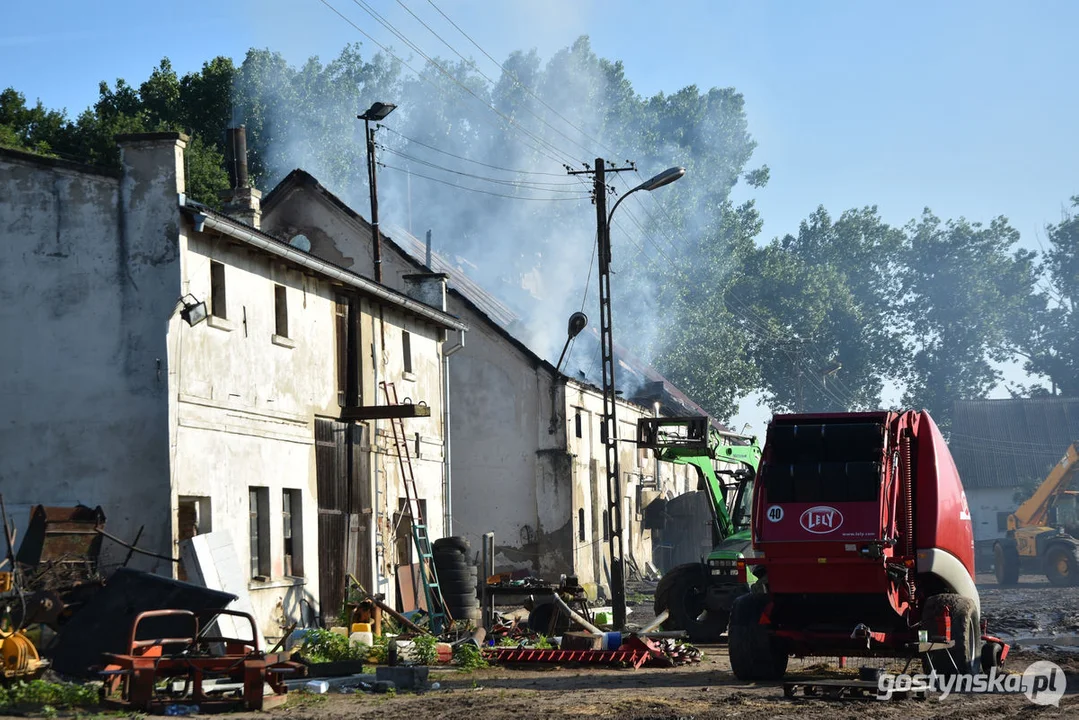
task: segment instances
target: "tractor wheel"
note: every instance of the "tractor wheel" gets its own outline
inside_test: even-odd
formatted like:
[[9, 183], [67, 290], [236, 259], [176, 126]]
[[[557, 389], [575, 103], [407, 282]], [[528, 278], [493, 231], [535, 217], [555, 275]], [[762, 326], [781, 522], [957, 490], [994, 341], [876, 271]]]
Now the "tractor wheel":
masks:
[[1018, 550], [1013, 542], [997, 542], [994, 546], [994, 570], [998, 584], [1004, 586], [1017, 585], [1020, 572], [1020, 564]]
[[944, 593], [928, 597], [922, 612], [922, 627], [929, 630], [930, 635], [934, 634], [937, 621], [946, 607], [951, 613], [951, 636], [954, 643], [953, 647], [946, 650], [932, 651], [927, 659], [923, 661], [923, 669], [927, 673], [934, 668], [938, 675], [947, 677], [957, 674], [969, 674], [973, 672], [975, 659], [979, 657], [979, 624], [976, 615], [974, 602], [968, 598], [956, 594]]
[[1074, 586], [1079, 583], [1079, 549], [1075, 545], [1064, 543], [1058, 543], [1050, 547], [1046, 553], [1046, 574], [1051, 584], [1055, 586]]
[[685, 630], [692, 642], [701, 643], [718, 642], [727, 628], [730, 613], [719, 610], [707, 610], [706, 604], [709, 581], [706, 566], [699, 564], [675, 569], [680, 571], [665, 594], [666, 607], [669, 611], [669, 621], [678, 629]]
[[[680, 576], [688, 569], [694, 569], [700, 566], [697, 562], [678, 566], [663, 574], [658, 583], [655, 591], [653, 608], [656, 616], [660, 615], [665, 610], [669, 610], [670, 591]], [[671, 612], [668, 618], [661, 626], [663, 630], [670, 631], [683, 630], [684, 628], [678, 625]]]
[[771, 597], [766, 594], [751, 593], [739, 597], [733, 605], [730, 621], [728, 649], [732, 670], [736, 677], [744, 681], [772, 681], [781, 679], [785, 673], [788, 662], [788, 653], [783, 644], [774, 637], [768, 627], [760, 624], [760, 617]]

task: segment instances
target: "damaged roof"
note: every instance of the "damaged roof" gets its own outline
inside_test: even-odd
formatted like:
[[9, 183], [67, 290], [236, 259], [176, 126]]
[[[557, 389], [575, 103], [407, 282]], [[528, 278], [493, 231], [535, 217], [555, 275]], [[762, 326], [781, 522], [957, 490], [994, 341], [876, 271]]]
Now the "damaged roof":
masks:
[[197, 226], [201, 224], [239, 241], [278, 256], [285, 260], [357, 289], [365, 294], [396, 306], [446, 329], [467, 331], [468, 325], [459, 319], [439, 309], [421, 302], [389, 287], [342, 268], [312, 254], [304, 251], [258, 229], [181, 196], [181, 209], [191, 217]]
[[1026, 398], [1014, 399], [966, 400], [956, 402], [952, 429], [948, 444], [964, 486], [969, 489], [986, 488], [1015, 488], [1031, 481], [1044, 479], [1050, 470], [1062, 457], [1071, 443], [1079, 439], [1079, 398]]

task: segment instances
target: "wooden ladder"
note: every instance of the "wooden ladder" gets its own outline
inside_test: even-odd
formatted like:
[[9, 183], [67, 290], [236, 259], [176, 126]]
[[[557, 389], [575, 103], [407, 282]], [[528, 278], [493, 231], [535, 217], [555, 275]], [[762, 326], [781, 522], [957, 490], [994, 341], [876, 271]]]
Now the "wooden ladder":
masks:
[[[441, 634], [452, 622], [446, 607], [438, 579], [433, 557], [433, 549], [418, 493], [410, 452], [402, 418], [394, 417], [391, 421], [395, 446], [406, 496], [407, 507], [409, 511], [412, 537], [420, 560], [419, 567], [430, 623], [431, 632], [436, 635]], [[400, 405], [394, 383], [384, 381], [379, 383], [385, 394], [387, 405]]]

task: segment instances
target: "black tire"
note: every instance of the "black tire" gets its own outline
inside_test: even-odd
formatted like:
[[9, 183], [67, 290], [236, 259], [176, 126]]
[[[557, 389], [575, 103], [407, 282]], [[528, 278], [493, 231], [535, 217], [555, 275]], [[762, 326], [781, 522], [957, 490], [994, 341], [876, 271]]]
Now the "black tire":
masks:
[[1001, 541], [994, 544], [994, 570], [998, 584], [1004, 586], [1012, 586], [1018, 583], [1020, 568], [1019, 556], [1017, 547], [1013, 541]]
[[1045, 561], [1046, 575], [1052, 585], [1059, 587], [1076, 586], [1079, 582], [1079, 548], [1070, 543], [1059, 542], [1050, 546], [1045, 555]]
[[730, 618], [728, 650], [733, 674], [742, 681], [773, 681], [781, 679], [785, 674], [788, 662], [788, 654], [784, 643], [773, 636], [769, 627], [760, 624], [760, 617], [771, 598], [766, 594], [753, 593], [740, 596], [734, 603]]
[[467, 556], [452, 549], [441, 549], [434, 550], [432, 554], [434, 559], [437, 564], [458, 564], [466, 566], [470, 564], [468, 561]]
[[[686, 570], [699, 567], [699, 562], [678, 566], [663, 574], [658, 583], [655, 591], [653, 608], [656, 616], [669, 609], [669, 600], [670, 590]], [[660, 627], [664, 630], [669, 631], [684, 630], [674, 618], [670, 616]]]
[[718, 642], [727, 628], [730, 617], [729, 613], [721, 610], [710, 610], [705, 607], [710, 579], [705, 566], [699, 564], [694, 566], [686, 567], [675, 579], [668, 590], [666, 598], [670, 617], [679, 629], [685, 630], [692, 642], [701, 643]]
[[477, 583], [477, 575], [474, 568], [466, 568], [449, 567], [445, 568], [438, 568], [438, 577], [441, 584], [445, 587], [459, 587], [465, 589], [474, 588]]
[[465, 537], [459, 536], [451, 536], [435, 540], [432, 545], [434, 550], [450, 549], [451, 548], [463, 555], [467, 555], [470, 550], [470, 545]]
[[937, 621], [946, 607], [951, 613], [951, 635], [954, 645], [951, 649], [930, 652], [927, 658], [922, 660], [925, 673], [934, 668], [938, 674], [947, 677], [957, 674], [971, 674], [974, 670], [975, 659], [979, 657], [980, 644], [979, 621], [973, 600], [956, 594], [944, 593], [928, 597], [922, 612], [922, 628], [927, 630], [930, 636], [936, 634]]
[[474, 592], [470, 593], [451, 593], [443, 592], [443, 598], [447, 605], [452, 608], [461, 608], [478, 606], [479, 601]]
[[980, 672], [984, 674], [988, 674], [991, 668], [1001, 669], [1002, 665], [1003, 645], [997, 642], [988, 642], [983, 645], [980, 656], [981, 664]]
[[[528, 622], [529, 631], [546, 635], [561, 635], [570, 628], [569, 618], [552, 602], [544, 602], [535, 606], [529, 615]], [[552, 617], [554, 621], [554, 627], [550, 628]]]
[[451, 614], [456, 621], [464, 621], [466, 620], [476, 622], [480, 621], [482, 618], [482, 610], [478, 607], [461, 608], [457, 613], [451, 612]]

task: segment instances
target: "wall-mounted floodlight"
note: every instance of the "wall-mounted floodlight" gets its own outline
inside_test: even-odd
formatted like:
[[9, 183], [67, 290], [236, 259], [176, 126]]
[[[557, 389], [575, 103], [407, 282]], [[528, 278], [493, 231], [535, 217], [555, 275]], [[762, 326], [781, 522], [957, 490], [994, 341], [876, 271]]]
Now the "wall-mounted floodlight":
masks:
[[197, 301], [192, 294], [187, 294], [180, 299], [184, 306], [180, 313], [181, 316], [191, 327], [206, 319], [208, 314], [205, 301]]

